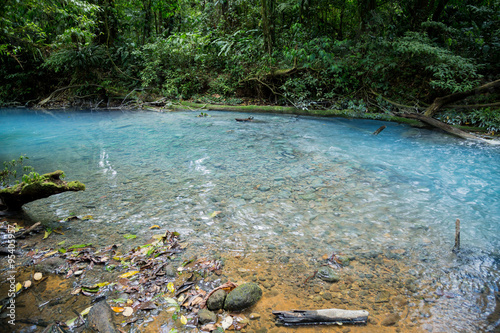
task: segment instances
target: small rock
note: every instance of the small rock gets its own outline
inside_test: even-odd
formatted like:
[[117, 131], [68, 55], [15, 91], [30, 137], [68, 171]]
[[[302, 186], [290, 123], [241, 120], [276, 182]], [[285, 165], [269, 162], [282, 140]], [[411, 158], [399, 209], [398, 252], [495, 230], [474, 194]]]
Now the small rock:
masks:
[[327, 282], [337, 282], [341, 279], [340, 278], [336, 272], [331, 268], [327, 266], [322, 266], [317, 272], [316, 276], [321, 279]]
[[389, 302], [390, 293], [387, 291], [381, 291], [377, 296], [375, 300], [375, 303], [382, 303]]
[[313, 291], [316, 293], [320, 293], [321, 292], [321, 288], [319, 286], [315, 285], [313, 288]]
[[215, 311], [223, 308], [225, 299], [227, 294], [224, 290], [220, 289], [219, 289], [210, 296], [207, 301], [207, 308], [212, 311]]
[[319, 295], [317, 295], [313, 297], [313, 301], [316, 302], [320, 302], [324, 299]]
[[381, 324], [384, 326], [392, 326], [396, 324], [400, 319], [400, 318], [399, 314], [395, 313], [390, 313], [392, 314], [388, 314], [382, 321]]
[[333, 297], [331, 293], [327, 292], [326, 292], [321, 296], [326, 300], [331, 300]]
[[250, 319], [252, 320], [256, 320], [260, 318], [261, 317], [259, 313], [251, 313], [249, 316]]
[[231, 311], [239, 311], [249, 307], [255, 304], [262, 296], [262, 291], [258, 284], [252, 282], [246, 283], [239, 286], [230, 292], [226, 297], [224, 304], [224, 309]]
[[213, 322], [216, 322], [217, 318], [215, 313], [207, 309], [200, 309], [198, 313], [198, 317], [199, 321], [202, 325]]

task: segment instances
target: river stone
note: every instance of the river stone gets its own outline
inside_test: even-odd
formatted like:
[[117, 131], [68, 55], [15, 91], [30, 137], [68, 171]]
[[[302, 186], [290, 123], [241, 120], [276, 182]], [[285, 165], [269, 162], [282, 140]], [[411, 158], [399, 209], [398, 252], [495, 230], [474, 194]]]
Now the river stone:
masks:
[[198, 313], [199, 322], [203, 325], [206, 324], [216, 322], [217, 318], [215, 313], [207, 309], [200, 309]]
[[331, 268], [327, 266], [323, 266], [317, 271], [316, 276], [319, 278], [327, 282], [337, 282], [341, 279], [340, 278], [336, 272]]
[[223, 289], [219, 289], [210, 296], [207, 301], [207, 308], [210, 310], [215, 311], [223, 308], [224, 304], [224, 301], [226, 297], [226, 293]]
[[392, 314], [388, 314], [382, 321], [381, 324], [384, 326], [392, 326], [396, 324], [400, 319], [400, 318], [399, 314], [395, 313], [390, 313]]
[[229, 293], [226, 297], [224, 305], [224, 309], [230, 311], [239, 311], [249, 307], [255, 304], [262, 296], [262, 291], [258, 284], [251, 282], [239, 286]]

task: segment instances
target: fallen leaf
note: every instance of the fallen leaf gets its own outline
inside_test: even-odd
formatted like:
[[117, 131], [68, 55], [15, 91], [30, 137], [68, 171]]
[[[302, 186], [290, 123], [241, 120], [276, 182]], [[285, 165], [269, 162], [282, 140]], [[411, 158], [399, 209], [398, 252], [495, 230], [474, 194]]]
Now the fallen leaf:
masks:
[[16, 293], [22, 288], [22, 284], [18, 282], [16, 285]]
[[29, 280], [25, 281], [24, 280], [23, 287], [25, 288], [29, 288], [32, 284], [33, 283]]
[[170, 281], [167, 285], [167, 289], [172, 293], [174, 293], [175, 289], [174, 284], [171, 282]]
[[50, 229], [49, 229], [45, 230], [45, 231], [43, 239], [45, 239], [49, 237], [49, 236], [52, 232], [52, 230]]
[[134, 310], [133, 309], [132, 307], [125, 307], [123, 313], [122, 311], [122, 315], [123, 315], [127, 317], [132, 315]]
[[121, 313], [126, 309], [123, 307], [111, 307], [112, 310], [117, 313]]
[[128, 278], [140, 272], [136, 270], [137, 271], [130, 271], [119, 276], [119, 278]]
[[182, 325], [186, 325], [188, 320], [187, 319], [184, 315], [181, 315], [180, 321]]
[[34, 280], [38, 281], [42, 279], [43, 276], [41, 272], [36, 272], [33, 277], [34, 277]]
[[152, 225], [154, 226], [149, 227], [149, 229], [159, 229], [161, 228], [157, 225]]
[[129, 239], [134, 239], [138, 236], [131, 234], [126, 234], [125, 233], [124, 238]]
[[89, 243], [87, 244], [80, 244], [74, 245], [69, 247], [68, 249], [77, 249], [91, 246], [92, 244], [93, 243]]
[[44, 253], [44, 257], [48, 257], [53, 255], [59, 252], [57, 251], [59, 250], [56, 250], [49, 252], [45, 254]]
[[222, 211], [215, 211], [211, 213], [210, 216], [212, 218], [213, 218], [222, 213]]
[[82, 217], [82, 220], [93, 220], [93, 216], [91, 215], [86, 215]]
[[228, 316], [224, 318], [221, 324], [222, 328], [225, 330], [227, 330], [233, 323], [233, 318], [230, 316]]
[[88, 307], [82, 311], [80, 312], [81, 316], [83, 316], [87, 315], [92, 307], [91, 305], [90, 307]]

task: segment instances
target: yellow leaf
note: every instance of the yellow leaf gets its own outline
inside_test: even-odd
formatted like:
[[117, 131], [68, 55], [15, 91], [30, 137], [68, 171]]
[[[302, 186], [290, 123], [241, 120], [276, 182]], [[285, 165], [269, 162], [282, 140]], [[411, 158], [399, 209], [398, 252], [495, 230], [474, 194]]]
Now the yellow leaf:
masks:
[[175, 288], [172, 282], [169, 282], [167, 285], [167, 289], [172, 293], [174, 293], [175, 289]]
[[114, 312], [119, 313], [123, 312], [125, 310], [124, 307], [111, 307], [111, 308]]
[[103, 283], [98, 283], [94, 286], [100, 287], [98, 288], [103, 287], [110, 284], [109, 282], [101, 282]]
[[22, 288], [22, 284], [18, 282], [16, 285], [16, 292], [17, 292]]
[[87, 315], [92, 307], [91, 305], [90, 307], [88, 307], [81, 312], [79, 313], [83, 316]]
[[44, 253], [44, 257], [48, 257], [53, 255], [59, 252], [57, 251], [59, 250], [56, 250], [49, 252], [45, 254]]
[[131, 271], [126, 273], [125, 273], [119, 276], [121, 278], [127, 278], [132, 276], [140, 272], [138, 271]]
[[186, 325], [187, 323], [187, 318], [183, 315], [182, 314], [180, 320], [182, 324], [182, 325]]
[[69, 327], [73, 326], [73, 325], [78, 318], [76, 317], [72, 319], [65, 322], [65, 324]]
[[127, 299], [126, 304], [128, 305], [132, 305], [133, 304], [133, 300], [129, 299]]
[[159, 229], [161, 228], [157, 225], [152, 225], [154, 226], [149, 227], [149, 229]]
[[45, 230], [44, 236], [43, 239], [45, 239], [49, 237], [49, 236], [52, 232], [52, 230], [48, 229], [50, 230]]
[[92, 220], [93, 218], [93, 216], [91, 215], [84, 215], [86, 216], [82, 217], [82, 220]]
[[213, 218], [222, 213], [222, 211], [215, 211], [209, 215], [211, 216], [209, 217]]

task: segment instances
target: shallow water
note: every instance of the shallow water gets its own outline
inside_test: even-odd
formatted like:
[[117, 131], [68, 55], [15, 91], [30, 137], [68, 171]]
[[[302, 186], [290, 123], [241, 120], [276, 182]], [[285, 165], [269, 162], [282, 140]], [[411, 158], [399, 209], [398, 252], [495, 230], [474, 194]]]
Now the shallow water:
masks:
[[[440, 133], [385, 122], [259, 114], [254, 122], [236, 122], [234, 118], [247, 118], [247, 113], [210, 112], [211, 117], [198, 118], [195, 112], [158, 113], [140, 112], [85, 112], [0, 110], [0, 160], [10, 160], [25, 154], [31, 158], [27, 161], [41, 173], [61, 169], [66, 172], [68, 180], [80, 180], [88, 186], [85, 192], [62, 194], [25, 205], [25, 210], [33, 219], [52, 226], [65, 225], [59, 221], [71, 214], [92, 215], [94, 220], [70, 226], [76, 230], [67, 243], [91, 242], [97, 246], [124, 242], [123, 234], [137, 234], [137, 245], [151, 237], [150, 226], [179, 231], [195, 252], [224, 252], [265, 254], [268, 261], [280, 263], [299, 257], [310, 261], [335, 251], [361, 257], [375, 257], [380, 254], [404, 262], [418, 285], [415, 295], [444, 295], [432, 304], [430, 315], [422, 318], [422, 327], [434, 332], [455, 331], [492, 331], [499, 323], [487, 318], [495, 309], [499, 290], [500, 238], [500, 148], [460, 140]], [[458, 256], [452, 253], [456, 218], [461, 220], [461, 251]], [[382, 125], [388, 127], [377, 136], [370, 134]], [[210, 214], [221, 211], [213, 219]]]

